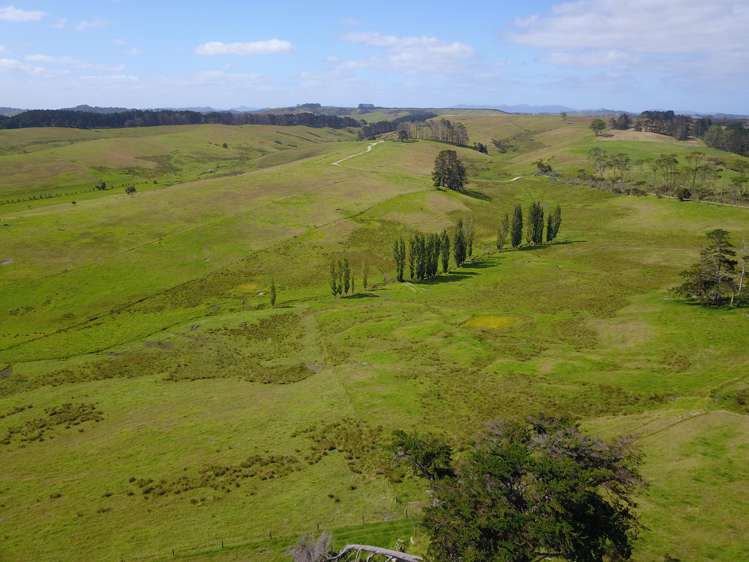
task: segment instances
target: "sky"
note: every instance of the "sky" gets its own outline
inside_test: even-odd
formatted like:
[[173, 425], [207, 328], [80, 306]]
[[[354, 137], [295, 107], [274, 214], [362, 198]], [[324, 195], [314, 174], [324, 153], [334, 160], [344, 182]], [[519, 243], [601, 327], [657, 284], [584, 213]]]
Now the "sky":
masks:
[[0, 107], [53, 108], [83, 104], [126, 107], [279, 107], [309, 102], [346, 106], [368, 103], [393, 107], [447, 107], [460, 104], [485, 105], [517, 104], [564, 105], [580, 109], [608, 108], [635, 111], [654, 109], [749, 114], [749, 0], [475, 0], [463, 3], [434, 0], [305, 1], [151, 0], [16, 0], [11, 4], [0, 1]]

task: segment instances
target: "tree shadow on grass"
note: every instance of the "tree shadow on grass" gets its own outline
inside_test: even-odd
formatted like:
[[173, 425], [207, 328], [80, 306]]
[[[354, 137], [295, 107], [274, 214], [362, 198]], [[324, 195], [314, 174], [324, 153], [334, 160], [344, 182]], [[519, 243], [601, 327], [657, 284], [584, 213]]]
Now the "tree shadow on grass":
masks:
[[514, 250], [516, 251], [537, 251], [550, 248], [556, 246], [567, 245], [588, 242], [585, 240], [564, 240], [566, 241], [555, 242], [548, 244], [544, 244], [537, 246], [522, 246]]
[[349, 295], [342, 298], [349, 299], [353, 299], [374, 298], [379, 298], [379, 295], [367, 292], [368, 293], [358, 293], [351, 295]]
[[483, 269], [495, 267], [497, 264], [496, 259], [488, 258], [481, 258], [464, 263], [461, 267], [462, 270], [469, 269]]
[[464, 271], [454, 271], [447, 274], [441, 274], [432, 279], [420, 281], [411, 281], [416, 285], [431, 285], [463, 281], [477, 275], [477, 273]]
[[465, 190], [460, 193], [472, 198], [477, 199], [484, 201], [491, 201], [492, 199], [490, 196], [482, 192], [477, 191], [473, 190]]

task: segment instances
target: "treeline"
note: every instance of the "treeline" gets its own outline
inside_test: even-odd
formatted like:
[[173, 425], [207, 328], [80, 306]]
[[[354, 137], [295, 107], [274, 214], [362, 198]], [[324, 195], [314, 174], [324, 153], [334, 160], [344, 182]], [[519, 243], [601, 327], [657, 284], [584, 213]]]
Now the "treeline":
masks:
[[[331, 292], [333, 296], [339, 296], [354, 295], [356, 292], [356, 277], [347, 258], [340, 260], [332, 260], [330, 263], [330, 276], [329, 281]], [[361, 267], [361, 279], [364, 290], [368, 288], [368, 265], [365, 261]]]
[[215, 112], [205, 114], [193, 111], [171, 110], [133, 110], [116, 113], [95, 113], [70, 110], [31, 110], [0, 120], [0, 128], [9, 129], [40, 127], [60, 127], [86, 129], [97, 128], [114, 128], [201, 124], [303, 126], [321, 128], [325, 127], [334, 128], [361, 127], [364, 122], [348, 117], [307, 113], [283, 114]]
[[405, 280], [407, 265], [410, 279], [420, 281], [434, 279], [439, 274], [440, 266], [443, 274], [449, 273], [451, 250], [455, 265], [460, 268], [473, 255], [473, 244], [474, 234], [473, 223], [469, 220], [464, 222], [461, 218], [458, 222], [452, 241], [446, 229], [439, 233], [422, 234], [418, 233], [412, 236], [407, 245], [403, 238], [396, 239], [393, 245], [393, 258], [396, 269], [396, 278], [400, 283]]
[[454, 123], [446, 119], [432, 119], [424, 122], [406, 122], [402, 123], [398, 126], [399, 135], [402, 133], [406, 138], [413, 139], [438, 141], [459, 146], [469, 146], [469, 136], [467, 130], [461, 122]]
[[[666, 195], [676, 197], [682, 200], [697, 199], [714, 199], [739, 203], [749, 199], [749, 162], [737, 158], [733, 162], [709, 156], [701, 151], [690, 152], [681, 159], [675, 154], [661, 154], [652, 160], [632, 161], [627, 154], [609, 152], [595, 146], [588, 154], [591, 170], [580, 169], [577, 178], [594, 187], [605, 188], [616, 193], [624, 193], [636, 195], [651, 191], [658, 195]], [[732, 170], [733, 174], [728, 175], [726, 170]], [[727, 182], [723, 180], [724, 176], [728, 178]]]
[[437, 115], [430, 112], [413, 112], [408, 115], [391, 120], [384, 120], [369, 124], [363, 124], [359, 133], [359, 139], [373, 139], [379, 135], [397, 131], [405, 124], [409, 122], [417, 123], [431, 119]]
[[710, 126], [703, 138], [704, 142], [709, 146], [715, 148], [744, 155], [749, 157], [749, 130], [741, 122], [736, 122], [726, 125], [721, 125], [715, 124]]
[[522, 246], [524, 238], [526, 246], [539, 246], [544, 244], [544, 233], [547, 243], [551, 243], [558, 237], [562, 222], [562, 211], [559, 205], [545, 217], [544, 206], [541, 202], [532, 202], [524, 215], [522, 205], [516, 205], [511, 216], [505, 212], [500, 218], [497, 233], [496, 247], [500, 251], [504, 249], [508, 241], [514, 249]]
[[702, 136], [709, 126], [710, 119], [694, 119], [688, 116], [675, 114], [674, 111], [668, 111], [646, 111], [641, 113], [634, 121], [634, 129], [638, 131], [649, 132], [671, 136], [679, 140], [686, 140], [691, 136]]
[[691, 137], [701, 138], [708, 146], [726, 151], [749, 156], [749, 131], [743, 121], [715, 121], [709, 117], [694, 118], [690, 116], [676, 114], [673, 110], [667, 111], [645, 111], [635, 118], [625, 113], [610, 119], [608, 124], [610, 129], [621, 130], [633, 128], [637, 131], [648, 132], [670, 136], [678, 140], [686, 140]]

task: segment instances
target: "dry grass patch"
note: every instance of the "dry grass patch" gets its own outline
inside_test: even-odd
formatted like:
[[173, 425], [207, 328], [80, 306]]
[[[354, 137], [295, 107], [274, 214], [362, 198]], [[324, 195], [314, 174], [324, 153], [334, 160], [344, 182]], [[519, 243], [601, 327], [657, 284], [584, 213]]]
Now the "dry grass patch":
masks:
[[481, 316], [475, 316], [464, 323], [464, 326], [471, 328], [485, 330], [503, 330], [511, 327], [518, 323], [519, 319], [508, 316], [483, 315]]

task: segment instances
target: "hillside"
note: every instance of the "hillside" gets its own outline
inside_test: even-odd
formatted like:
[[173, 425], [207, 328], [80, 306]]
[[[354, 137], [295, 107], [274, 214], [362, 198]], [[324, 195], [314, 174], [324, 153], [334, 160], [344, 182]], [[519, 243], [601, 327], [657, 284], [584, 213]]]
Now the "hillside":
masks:
[[[672, 151], [682, 158], [697, 150], [730, 162], [741, 157], [668, 137], [621, 133], [595, 138], [588, 118], [520, 115], [455, 109], [439, 116], [465, 124], [472, 141], [489, 145], [489, 154], [430, 141], [356, 141], [356, 130], [300, 127], [199, 125], [93, 130], [43, 128], [0, 132], [0, 368], [0, 503], [4, 528], [0, 557], [19, 561], [172, 559], [280, 561], [300, 534], [332, 529], [338, 542], [389, 544], [414, 537], [413, 551], [423, 553], [426, 539], [414, 521], [428, 500], [423, 482], [392, 468], [385, 453], [391, 430], [416, 428], [440, 433], [460, 448], [496, 417], [517, 418], [543, 411], [578, 417], [586, 428], [608, 436], [633, 434], [644, 454], [643, 472], [650, 484], [638, 497], [644, 529], [635, 549], [635, 560], [749, 560], [749, 465], [749, 413], [744, 402], [749, 368], [747, 309], [706, 309], [676, 300], [669, 291], [698, 255], [707, 230], [724, 227], [737, 244], [749, 236], [749, 208], [644, 195], [628, 196], [575, 180], [594, 146], [644, 161]], [[476, 234], [471, 262], [429, 282], [395, 282], [392, 241], [417, 232], [439, 232], [470, 216]], [[499, 217], [533, 201], [563, 208], [562, 235], [551, 245], [498, 252], [495, 243]], [[455, 149], [469, 172], [467, 192], [435, 190], [431, 178], [435, 156], [446, 148]], [[329, 261], [347, 258], [356, 276], [357, 293], [349, 298], [332, 297], [329, 285]], [[535, 175], [538, 159], [548, 159], [559, 178]], [[513, 150], [501, 153], [491, 141], [512, 138]], [[278, 303], [269, 306], [270, 283], [278, 288]], [[715, 190], [736, 174], [727, 167]], [[647, 172], [632, 164], [633, 183]], [[93, 189], [102, 180], [114, 189]]]

